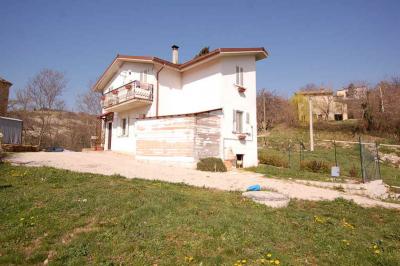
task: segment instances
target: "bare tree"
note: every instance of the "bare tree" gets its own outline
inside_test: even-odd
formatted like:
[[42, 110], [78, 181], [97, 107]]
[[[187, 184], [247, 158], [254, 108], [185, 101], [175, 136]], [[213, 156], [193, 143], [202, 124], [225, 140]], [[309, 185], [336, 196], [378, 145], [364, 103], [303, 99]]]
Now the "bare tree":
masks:
[[16, 108], [22, 111], [26, 111], [32, 108], [32, 100], [28, 94], [26, 89], [19, 89], [17, 90], [16, 91], [15, 98], [14, 102], [15, 101]]
[[323, 115], [325, 120], [327, 120], [329, 119], [329, 115], [332, 110], [333, 105], [334, 103], [334, 99], [333, 95], [324, 95], [318, 97], [319, 99], [315, 104], [318, 109], [320, 110]]
[[288, 100], [275, 94], [275, 92], [264, 89], [260, 89], [257, 94], [257, 122], [259, 131], [266, 131], [271, 128], [280, 123], [294, 124], [295, 119], [295, 113], [293, 107]]
[[38, 141], [38, 145], [41, 146], [42, 144], [43, 138], [46, 133], [51, 136], [51, 122], [52, 110], [63, 110], [65, 106], [64, 101], [60, 98], [66, 86], [67, 82], [63, 73], [54, 70], [48, 69], [42, 69], [37, 75], [30, 79], [26, 87], [26, 92], [24, 92], [32, 103], [34, 109], [39, 112], [40, 124], [40, 128]]
[[313, 83], [309, 83], [299, 89], [299, 91], [316, 91], [320, 89], [320, 87]]
[[100, 99], [101, 93], [98, 92], [91, 89], [90, 82], [89, 84], [89, 89], [85, 92], [81, 94], [79, 94], [76, 102], [77, 108], [79, 111], [93, 115], [97, 115], [101, 114], [102, 108], [100, 103]]

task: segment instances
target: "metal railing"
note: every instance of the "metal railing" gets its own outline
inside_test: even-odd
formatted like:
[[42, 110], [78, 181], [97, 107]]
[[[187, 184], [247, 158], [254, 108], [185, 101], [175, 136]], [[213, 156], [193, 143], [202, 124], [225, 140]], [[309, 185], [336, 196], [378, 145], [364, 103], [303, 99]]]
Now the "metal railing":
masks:
[[132, 100], [140, 100], [153, 101], [153, 84], [144, 83], [139, 81], [132, 81], [118, 88], [112, 90], [104, 94], [101, 99], [102, 107], [107, 108], [119, 104]]

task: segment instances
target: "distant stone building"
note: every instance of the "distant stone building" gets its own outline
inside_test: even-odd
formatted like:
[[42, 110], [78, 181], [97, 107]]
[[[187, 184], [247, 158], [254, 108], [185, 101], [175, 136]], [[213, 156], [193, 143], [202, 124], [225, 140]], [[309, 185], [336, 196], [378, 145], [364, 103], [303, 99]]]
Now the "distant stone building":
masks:
[[337, 91], [336, 94], [337, 98], [342, 102], [346, 103], [348, 107], [348, 115], [349, 119], [361, 119], [363, 115], [362, 105], [362, 101], [363, 103], [367, 97], [368, 88], [365, 86], [356, 86], [352, 84], [349, 85], [349, 86]]
[[333, 91], [324, 89], [319, 90], [313, 90], [296, 92], [294, 97], [297, 105], [298, 117], [300, 121], [309, 121], [309, 101], [312, 100], [313, 117], [317, 120], [348, 120], [347, 104], [341, 101], [339, 97], [334, 96]]
[[349, 99], [362, 99], [366, 98], [367, 94], [367, 87], [363, 86], [360, 87], [350, 86], [349, 87], [341, 89], [336, 92], [336, 96], [346, 100]]
[[7, 112], [8, 103], [9, 93], [9, 89], [12, 85], [12, 83], [0, 77], [0, 116], [4, 116]]

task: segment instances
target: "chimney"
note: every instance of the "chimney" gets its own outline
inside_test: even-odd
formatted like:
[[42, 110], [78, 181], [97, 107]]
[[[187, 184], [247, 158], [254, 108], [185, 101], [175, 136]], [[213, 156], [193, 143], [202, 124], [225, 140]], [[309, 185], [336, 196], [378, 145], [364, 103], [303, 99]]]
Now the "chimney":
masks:
[[178, 56], [178, 51], [179, 47], [177, 45], [173, 45], [172, 48], [172, 63], [177, 64], [178, 64], [179, 59]]
[[3, 79], [0, 76], [0, 116], [5, 116], [7, 112], [8, 103], [9, 93], [9, 88], [11, 87], [12, 83], [8, 81]]

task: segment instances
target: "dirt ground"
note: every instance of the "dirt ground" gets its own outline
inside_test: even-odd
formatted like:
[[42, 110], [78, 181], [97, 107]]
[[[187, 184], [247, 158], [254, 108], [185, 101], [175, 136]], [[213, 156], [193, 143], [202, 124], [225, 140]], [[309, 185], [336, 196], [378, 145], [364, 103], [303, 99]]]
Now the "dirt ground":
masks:
[[336, 190], [311, 186], [297, 183], [287, 180], [275, 179], [266, 177], [260, 174], [244, 171], [235, 170], [224, 173], [216, 173], [204, 172], [171, 164], [139, 161], [135, 160], [132, 156], [110, 152], [68, 152], [54, 153], [38, 152], [36, 153], [18, 153], [14, 154], [8, 159], [11, 163], [29, 166], [48, 166], [82, 172], [88, 172], [108, 175], [119, 174], [128, 178], [138, 178], [150, 180], [157, 180], [175, 183], [184, 183], [192, 186], [210, 188], [231, 191], [245, 191], [248, 186], [258, 184], [267, 189], [281, 193], [292, 199], [310, 200], [314, 201], [325, 200], [333, 200], [339, 197], [353, 201], [361, 206], [368, 207], [378, 206], [388, 208], [393, 208], [400, 209], [400, 204], [391, 203], [356, 195], [352, 195]]

